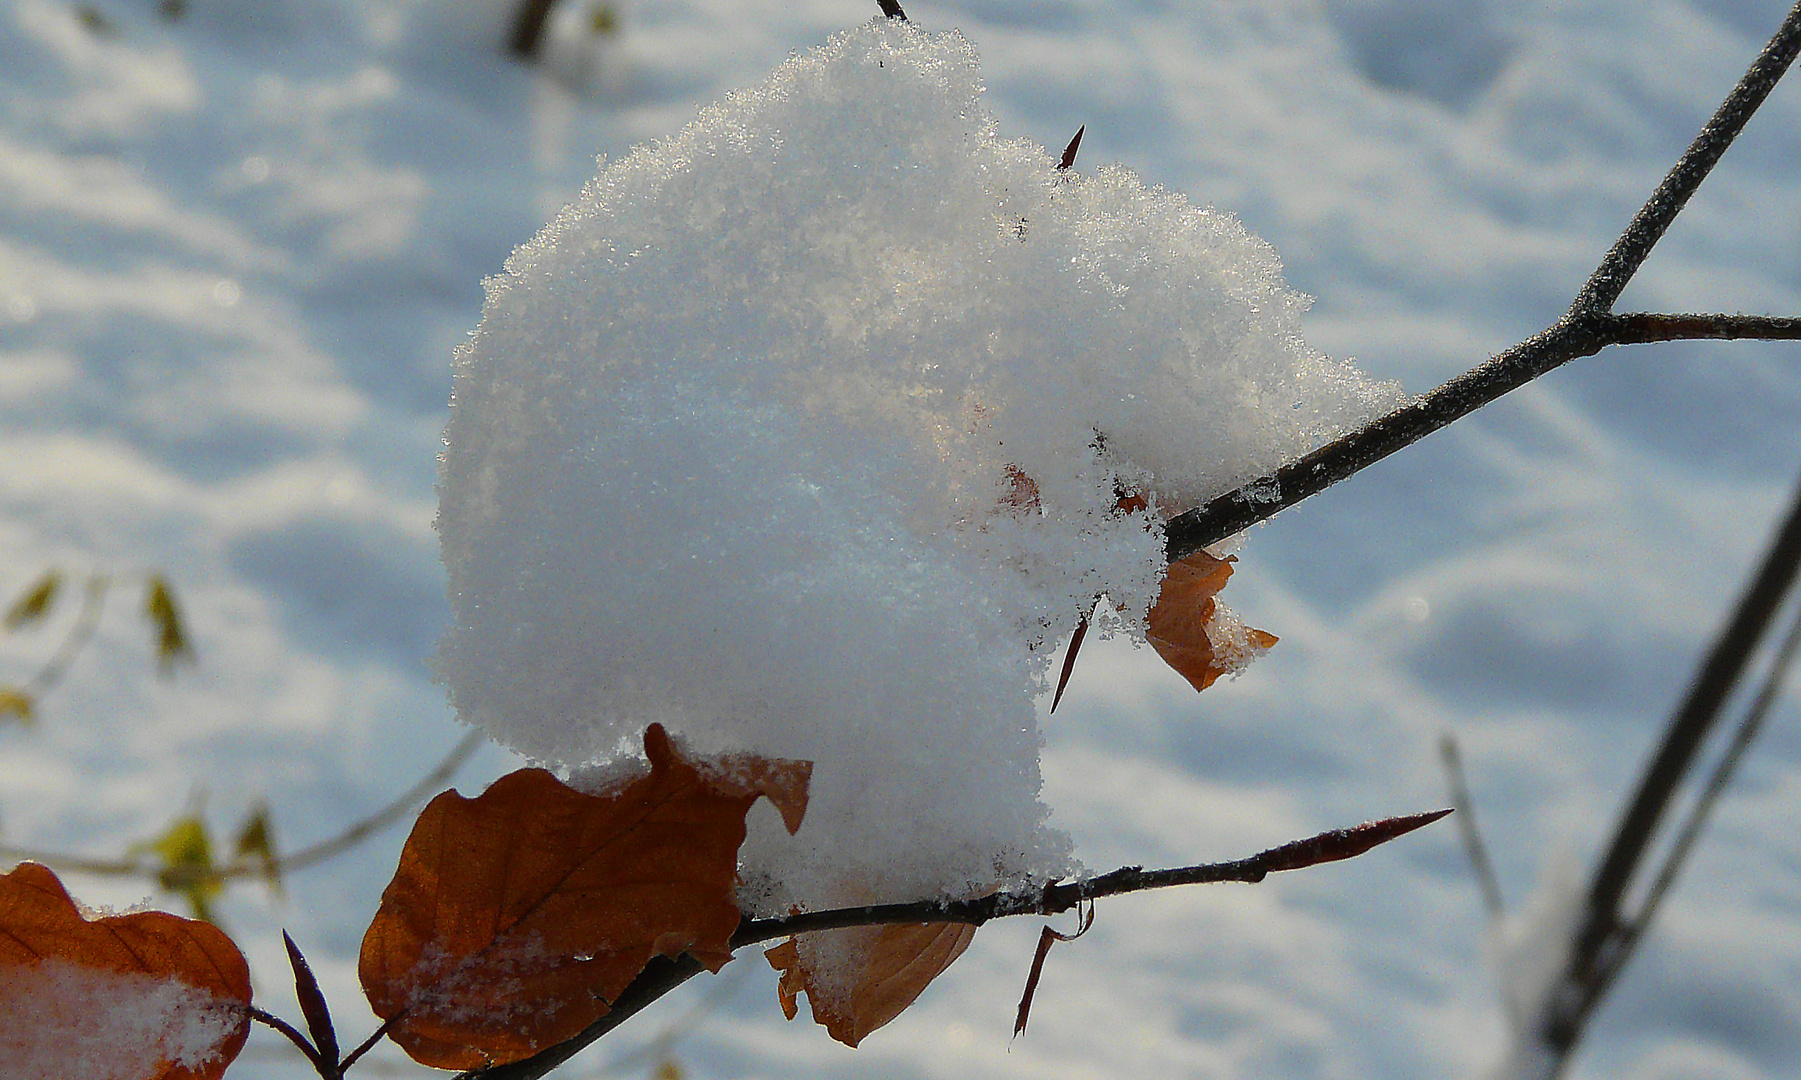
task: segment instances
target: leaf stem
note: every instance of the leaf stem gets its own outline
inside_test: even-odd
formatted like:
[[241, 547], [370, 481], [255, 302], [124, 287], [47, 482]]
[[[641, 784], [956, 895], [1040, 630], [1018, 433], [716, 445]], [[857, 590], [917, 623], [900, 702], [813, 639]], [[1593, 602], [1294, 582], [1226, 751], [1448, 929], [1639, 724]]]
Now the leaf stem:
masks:
[[258, 1007], [249, 1006], [249, 1014], [252, 1019], [262, 1023], [285, 1036], [303, 1053], [325, 1080], [336, 1080], [324, 1059], [318, 1051], [297, 1028], [278, 1017]]
[[376, 1046], [389, 1031], [407, 1015], [407, 1010], [403, 1009], [385, 1021], [366, 1039], [341, 1060], [338, 1066], [340, 1073], [346, 1071], [358, 1060]]

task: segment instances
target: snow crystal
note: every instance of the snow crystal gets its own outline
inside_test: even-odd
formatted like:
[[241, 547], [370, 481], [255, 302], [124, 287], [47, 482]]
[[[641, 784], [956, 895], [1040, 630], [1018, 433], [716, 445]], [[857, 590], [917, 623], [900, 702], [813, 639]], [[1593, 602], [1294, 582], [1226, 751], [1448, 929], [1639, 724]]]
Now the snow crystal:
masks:
[[[1306, 347], [1297, 326], [1306, 299], [1286, 289], [1274, 254], [1231, 217], [1146, 185], [1122, 167], [1062, 173], [1042, 145], [999, 138], [984, 107], [976, 54], [962, 38], [879, 18], [783, 65], [761, 86], [706, 109], [684, 132], [613, 162], [490, 282], [482, 324], [459, 353], [441, 477], [439, 526], [457, 620], [434, 660], [462, 718], [537, 760], [573, 766], [616, 759], [655, 720], [702, 753], [749, 751], [815, 761], [812, 802], [797, 838], [760, 815], [743, 854], [749, 899], [764, 909], [971, 893], [1070, 869], [1068, 841], [1044, 821], [1034, 707], [1055, 642], [1103, 592], [1138, 633], [1163, 571], [1161, 518], [1254, 478], [1400, 401], [1400, 393]], [[1122, 491], [1147, 492], [1147, 509], [1119, 511]]]
[[14, 1080], [143, 1080], [162, 1075], [167, 1064], [193, 1069], [217, 1056], [220, 1047], [239, 1022], [229, 1009], [216, 1006], [213, 995], [172, 978], [98, 970], [52, 957], [34, 966], [10, 969], [0, 1003], [0, 1060]]

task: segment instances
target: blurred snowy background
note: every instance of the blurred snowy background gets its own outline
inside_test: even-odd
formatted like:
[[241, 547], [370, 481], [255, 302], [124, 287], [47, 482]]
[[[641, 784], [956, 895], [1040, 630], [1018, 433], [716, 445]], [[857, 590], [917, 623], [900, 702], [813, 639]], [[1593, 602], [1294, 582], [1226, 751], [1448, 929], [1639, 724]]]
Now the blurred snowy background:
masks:
[[[159, 681], [133, 599], [117, 598], [90, 649], [28, 727], [0, 727], [0, 842], [109, 857], [196, 805], [224, 832], [266, 798], [285, 849], [328, 835], [413, 782], [462, 736], [423, 664], [447, 618], [431, 518], [452, 348], [477, 322], [482, 281], [592, 174], [593, 157], [676, 131], [702, 105], [871, 12], [858, 3], [563, 2], [537, 69], [502, 58], [510, 4], [391, 0], [11, 0], [0, 17], [0, 593], [22, 590], [44, 570], [168, 573], [193, 629], [199, 664]], [[1619, 350], [1580, 362], [1250, 533], [1228, 601], [1284, 641], [1245, 676], [1198, 697], [1148, 651], [1091, 643], [1048, 733], [1046, 798], [1092, 868], [1234, 857], [1326, 827], [1444, 803], [1438, 738], [1456, 732], [1512, 911], [1543, 881], [1581, 874], [1778, 513], [1801, 463], [1801, 354], [1791, 345], [1693, 343]], [[1282, 254], [1292, 285], [1319, 298], [1306, 324], [1313, 343], [1419, 392], [1549, 323], [1784, 14], [1781, 0], [1258, 0], [968, 0], [908, 7], [922, 26], [961, 29], [980, 50], [1001, 132], [1058, 147], [1086, 123], [1079, 168], [1111, 161], [1239, 215]], [[665, 1050], [649, 1043], [674, 1024], [686, 1077], [1467, 1077], [1499, 1055], [1506, 1029], [1481, 906], [1452, 829], [1440, 826], [1359, 860], [1271, 880], [1113, 900], [1084, 940], [1053, 952], [1027, 1036], [1006, 1041], [1038, 924], [994, 925], [909, 1014], [852, 1052], [778, 1015], [771, 974], [753, 953], [607, 1038], [562, 1074], [648, 1076]], [[1763, 738], [1661, 921], [1592, 1031], [1576, 1077], [1790, 1077], [1801, 1050], [1801, 751], [1792, 693]], [[1801, 304], [1801, 86], [1789, 77], [1668, 236], [1619, 307], [1795, 313]], [[354, 955], [405, 830], [289, 879], [284, 897], [240, 886], [218, 911], [250, 955], [264, 1006], [294, 1016], [277, 929], [288, 927], [319, 969], [348, 1039], [366, 1031]], [[69, 604], [47, 628], [0, 637], [0, 682], [27, 678], [74, 616]], [[292, 1050], [259, 1031], [233, 1077], [305, 1076]], [[89, 903], [136, 904], [148, 885], [69, 874], [70, 889]], [[515, 764], [489, 749], [459, 774], [466, 792]], [[362, 1075], [423, 1074], [386, 1050]]]

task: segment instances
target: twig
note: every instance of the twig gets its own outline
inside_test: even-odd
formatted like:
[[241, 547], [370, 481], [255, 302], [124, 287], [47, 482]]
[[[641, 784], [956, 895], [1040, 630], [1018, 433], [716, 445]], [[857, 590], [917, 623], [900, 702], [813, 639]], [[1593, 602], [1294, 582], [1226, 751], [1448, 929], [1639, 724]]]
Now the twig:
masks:
[[1248, 528], [1350, 476], [1574, 359], [1593, 355], [1610, 346], [1698, 339], [1801, 340], [1801, 319], [1793, 317], [1646, 313], [1618, 314], [1572, 311], [1547, 329], [1362, 428], [1345, 435], [1265, 476], [1171, 519], [1166, 525], [1166, 559], [1176, 562]]
[[1654, 880], [1623, 933], [1623, 946], [1602, 976], [1609, 984], [1614, 980], [1647, 931], [1657, 911], [1687, 861], [1721, 795], [1730, 784], [1748, 748], [1760, 732], [1769, 711], [1781, 691], [1801, 645], [1801, 607], [1795, 608], [1787, 634], [1772, 660], [1757, 693], [1683, 823]]
[[[403, 817], [407, 811], [438, 788], [472, 755], [486, 737], [480, 729], [472, 729], [426, 776], [386, 806], [344, 829], [338, 835], [308, 846], [287, 857], [272, 861], [277, 874], [291, 872], [334, 857]], [[97, 859], [0, 846], [0, 858], [39, 862], [54, 869], [87, 873], [99, 876], [137, 876], [156, 879], [162, 870], [147, 866], [138, 859]], [[221, 880], [268, 875], [270, 866], [260, 861], [236, 861], [217, 868], [212, 874]]]
[[1635, 344], [1681, 340], [1801, 340], [1801, 318], [1712, 313], [1704, 314], [1669, 314], [1631, 313], [1611, 316], [1612, 324], [1616, 327], [1614, 344]]
[[[276, 862], [279, 871], [285, 873], [328, 859], [352, 847], [369, 835], [399, 820], [413, 806], [430, 795], [451, 777], [485, 740], [482, 729], [471, 729], [432, 771], [382, 809], [353, 824], [334, 837], [311, 845]], [[260, 864], [233, 864], [221, 869], [222, 875], [234, 877], [263, 872]]]
[[508, 45], [509, 51], [516, 59], [530, 60], [535, 58], [541, 46], [544, 29], [555, 0], [521, 0], [515, 10], [514, 22]]
[[1546, 1014], [1540, 1021], [1540, 1038], [1555, 1058], [1567, 1057], [1579, 1039], [1587, 1019], [1609, 987], [1601, 973], [1616, 966], [1613, 952], [1621, 946], [1620, 905], [1661, 819], [1708, 731], [1713, 727], [1801, 568], [1801, 490], [1799, 486], [1788, 514], [1758, 570], [1697, 673], [1687, 695], [1668, 725], [1662, 745], [1649, 763], [1634, 797], [1621, 817], [1612, 840], [1591, 879], [1584, 920], [1576, 936], [1558, 989], [1547, 997]]
[[1166, 556], [1171, 563], [1235, 534], [1353, 474], [1563, 364], [1615, 344], [1717, 337], [1796, 338], [1794, 318], [1713, 316], [1647, 315], [1613, 315], [1609, 310], [1656, 243], [1801, 50], [1801, 3], [1797, 3], [1749, 69], [1592, 273], [1565, 315], [1549, 328], [1404, 407], [1275, 471], [1169, 521], [1166, 532]]
[[301, 1051], [320, 1074], [330, 1080], [324, 1060], [308, 1039], [292, 1025], [278, 1017], [252, 1005], [248, 1011], [252, 1019], [262, 1023], [283, 1035]]
[[1797, 4], [1746, 72], [1603, 259], [1571, 306], [1571, 313], [1609, 311], [1649, 253], [1794, 60], [1801, 47], [1801, 3]]
[[1457, 812], [1456, 820], [1466, 854], [1483, 900], [1485, 910], [1491, 922], [1498, 921], [1504, 914], [1503, 896], [1495, 870], [1478, 828], [1456, 738], [1447, 731], [1441, 739], [1440, 748], [1452, 805]]
[[110, 580], [107, 575], [97, 573], [90, 576], [84, 591], [83, 604], [74, 623], [56, 651], [22, 688], [30, 698], [40, 699], [61, 682], [76, 659], [87, 645], [98, 626]]
[[377, 1045], [384, 1036], [398, 1023], [406, 1017], [408, 1010], [403, 1008], [385, 1021], [367, 1038], [341, 1060], [338, 1066], [340, 1072], [345, 1071]]
[[1139, 867], [1124, 867], [1104, 875], [1067, 883], [1054, 883], [1022, 893], [997, 893], [965, 901], [923, 901], [865, 906], [746, 921], [731, 940], [734, 949], [772, 939], [823, 930], [887, 924], [949, 922], [981, 925], [993, 919], [1021, 915], [1052, 915], [1071, 910], [1084, 901], [1122, 894], [1184, 885], [1226, 882], [1258, 883], [1269, 874], [1350, 858], [1448, 815], [1450, 808], [1431, 812], [1387, 819], [1348, 829], [1329, 831], [1234, 861], [1149, 871]]
[[698, 1028], [702, 1021], [715, 1012], [732, 996], [742, 990], [742, 981], [729, 969], [719, 976], [701, 999], [679, 1017], [669, 1023], [661, 1031], [638, 1048], [596, 1067], [589, 1080], [610, 1075], [617, 1075], [644, 1062], [670, 1059], [676, 1045]]
[[[1256, 883], [1271, 873], [1350, 858], [1453, 812], [1449, 809], [1397, 817], [1310, 836], [1237, 861], [1152, 871], [1129, 866], [1099, 877], [1016, 893], [1000, 893], [965, 901], [927, 901], [867, 906], [797, 914], [781, 918], [745, 919], [729, 943], [734, 951], [760, 942], [812, 931], [902, 923], [951, 922], [979, 925], [996, 918], [1032, 914], [1057, 914], [1094, 898], [1180, 885], [1232, 881]], [[656, 957], [612, 1004], [612, 1010], [577, 1035], [520, 1061], [462, 1072], [455, 1080], [537, 1080], [703, 969], [693, 958], [685, 954], [677, 958]]]

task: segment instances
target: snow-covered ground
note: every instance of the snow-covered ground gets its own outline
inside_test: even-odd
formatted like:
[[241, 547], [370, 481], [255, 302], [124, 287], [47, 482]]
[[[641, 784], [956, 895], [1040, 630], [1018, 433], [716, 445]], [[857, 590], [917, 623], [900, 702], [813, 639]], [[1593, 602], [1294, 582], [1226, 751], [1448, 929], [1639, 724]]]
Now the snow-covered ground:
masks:
[[[225, 832], [265, 797], [288, 849], [328, 834], [418, 778], [462, 735], [423, 664], [449, 617], [431, 518], [452, 351], [479, 318], [482, 282], [591, 176], [594, 156], [677, 131], [701, 106], [872, 13], [858, 4], [616, 3], [617, 35], [591, 40], [572, 0], [542, 71], [501, 59], [507, 4], [188, 0], [175, 20], [150, 0], [13, 0], [0, 16], [0, 591], [23, 589], [43, 568], [168, 573], [194, 627], [199, 665], [158, 681], [133, 596], [118, 592], [92, 649], [27, 729], [0, 729], [0, 824], [5, 844], [111, 856], [196, 803]], [[1801, 354], [1792, 346], [1693, 344], [1618, 350], [1582, 361], [1250, 533], [1228, 599], [1247, 621], [1284, 639], [1246, 675], [1197, 697], [1150, 652], [1092, 642], [1047, 733], [1045, 798], [1091, 868], [1228, 858], [1329, 826], [1442, 804], [1439, 735], [1460, 736], [1482, 823], [1516, 912], [1539, 881], [1583, 871], [1801, 466]], [[1149, 179], [1234, 212], [1281, 253], [1290, 284], [1319, 298], [1305, 325], [1313, 344], [1420, 392], [1550, 321], [1785, 12], [1779, 0], [1559, 0], [1531, 6], [1424, 0], [963, 3], [909, 8], [922, 26], [961, 29], [979, 50], [1000, 131], [1057, 147], [1086, 123], [1079, 169], [1119, 160]], [[1499, 1055], [1506, 1031], [1477, 894], [1450, 829], [1440, 826], [1359, 860], [1266, 881], [1118, 899], [1103, 905], [1092, 933], [1053, 952], [1027, 1035], [1007, 1043], [1037, 924], [994, 925], [910, 1013], [851, 1052], [776, 1011], [772, 975], [754, 954], [636, 1020], [565, 1071], [578, 1079], [645, 1044], [704, 999], [714, 1011], [674, 1048], [690, 1077], [1430, 1077], [1478, 1075]], [[1595, 1025], [1577, 1077], [1778, 1077], [1801, 1054], [1801, 752], [1791, 695], [1753, 756], [1661, 923]], [[1620, 308], [1801, 311], [1801, 91], [1790, 76], [1652, 258]], [[402, 837], [400, 829], [288, 881], [285, 898], [240, 887], [220, 913], [248, 951], [265, 1006], [292, 1015], [277, 927], [288, 926], [321, 972], [345, 1033], [365, 1031], [354, 954]], [[0, 641], [0, 679], [23, 679], [74, 613]], [[260, 1031], [233, 1076], [299, 1078], [305, 1063]], [[146, 886], [70, 875], [70, 889], [89, 903], [135, 904]], [[515, 763], [488, 749], [460, 775], [469, 791]], [[367, 1074], [421, 1072], [385, 1050]]]

